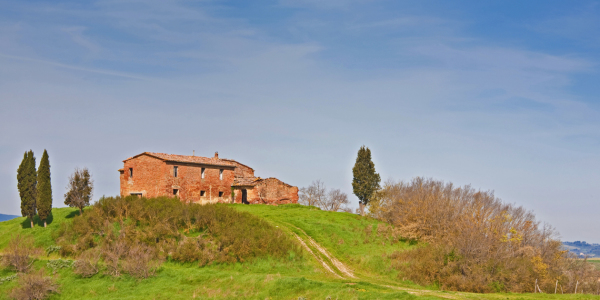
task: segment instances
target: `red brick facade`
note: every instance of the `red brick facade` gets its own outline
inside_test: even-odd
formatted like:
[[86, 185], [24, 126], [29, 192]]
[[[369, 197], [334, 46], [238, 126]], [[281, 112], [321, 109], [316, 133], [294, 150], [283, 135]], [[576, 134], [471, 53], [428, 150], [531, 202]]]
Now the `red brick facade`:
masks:
[[124, 160], [124, 167], [120, 171], [120, 192], [121, 196], [138, 195], [146, 197], [167, 196], [177, 196], [184, 201], [189, 201], [202, 204], [209, 203], [226, 202], [262, 204], [271, 204], [298, 203], [298, 188], [282, 182], [275, 178], [262, 179], [254, 176], [253, 169], [236, 161], [227, 159], [219, 159], [217, 153], [213, 158], [145, 152]]

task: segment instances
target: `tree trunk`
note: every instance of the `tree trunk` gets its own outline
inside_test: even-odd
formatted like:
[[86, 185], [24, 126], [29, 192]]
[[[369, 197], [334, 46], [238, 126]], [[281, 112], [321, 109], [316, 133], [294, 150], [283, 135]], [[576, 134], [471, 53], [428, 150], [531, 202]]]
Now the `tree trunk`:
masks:
[[45, 219], [44, 222], [44, 227], [47, 227], [47, 224]]
[[79, 207], [80, 215], [81, 217], [82, 213], [82, 209], [83, 208]]
[[359, 212], [361, 216], [364, 216], [365, 205], [361, 202], [359, 202]]

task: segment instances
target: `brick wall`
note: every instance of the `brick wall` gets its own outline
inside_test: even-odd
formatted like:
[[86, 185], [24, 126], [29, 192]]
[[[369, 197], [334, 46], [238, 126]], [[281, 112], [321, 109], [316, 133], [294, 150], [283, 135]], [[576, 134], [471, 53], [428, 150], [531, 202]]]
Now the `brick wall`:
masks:
[[[134, 193], [139, 193], [146, 197], [168, 196], [174, 197], [174, 190], [177, 190], [177, 195], [183, 200], [197, 202], [229, 202], [231, 195], [231, 187], [234, 177], [234, 167], [201, 165], [181, 163], [165, 162], [162, 160], [146, 155], [142, 155], [125, 161], [123, 171], [121, 174], [121, 196], [127, 196]], [[177, 177], [174, 176], [174, 166], [177, 166]], [[130, 167], [133, 171], [133, 176], [129, 177]], [[223, 176], [220, 180], [220, 170], [223, 169]], [[201, 175], [203, 167], [205, 174], [203, 179]], [[202, 191], [204, 191], [204, 196], [200, 196]], [[219, 198], [219, 192], [223, 194]]]
[[[120, 195], [125, 196], [133, 194], [139, 194], [148, 198], [160, 196], [178, 197], [183, 200], [199, 203], [231, 202], [231, 188], [236, 177], [250, 178], [250, 186], [235, 186], [235, 203], [242, 203], [242, 189], [247, 189], [247, 202], [255, 204], [270, 204], [275, 205], [289, 203], [298, 203], [298, 188], [287, 184], [275, 178], [271, 178], [254, 180], [254, 169], [232, 160], [220, 160], [233, 165], [229, 166], [220, 166], [205, 164], [166, 161], [162, 159], [144, 153], [124, 161], [124, 166], [120, 173]], [[174, 176], [174, 166], [177, 166], [177, 177]], [[129, 176], [131, 168], [134, 176]], [[202, 169], [204, 169], [204, 178], [202, 178]], [[222, 179], [220, 174], [222, 169]]]
[[266, 204], [275, 205], [293, 203], [298, 203], [298, 188], [287, 184], [275, 178], [266, 178], [258, 181], [254, 186], [236, 187], [235, 196], [235, 203], [242, 203], [242, 189], [246, 189], [247, 193], [247, 199], [250, 204]]

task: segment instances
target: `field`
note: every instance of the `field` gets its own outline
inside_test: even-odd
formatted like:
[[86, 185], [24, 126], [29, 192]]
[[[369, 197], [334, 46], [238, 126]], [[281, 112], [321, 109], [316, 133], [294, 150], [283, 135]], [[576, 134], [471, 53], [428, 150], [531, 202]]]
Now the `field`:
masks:
[[[264, 258], [244, 263], [213, 265], [201, 267], [194, 263], [186, 264], [166, 262], [155, 277], [144, 280], [137, 280], [126, 275], [116, 278], [101, 274], [88, 279], [80, 278], [69, 269], [59, 269], [55, 271], [61, 285], [61, 292], [50, 299], [200, 299], [600, 299], [600, 297], [585, 295], [507, 294], [477, 294], [440, 291], [433, 287], [421, 287], [397, 277], [396, 273], [390, 269], [387, 254], [416, 246], [403, 242], [392, 242], [384, 224], [376, 220], [347, 213], [328, 212], [298, 205], [269, 206], [257, 205], [230, 205], [236, 209], [256, 215], [283, 229], [306, 247], [301, 259], [279, 260]], [[38, 226], [31, 229], [24, 217], [0, 223], [0, 249], [5, 248], [12, 234], [19, 231], [33, 236], [38, 247], [44, 248], [54, 244], [53, 234], [62, 222], [69, 222], [78, 215], [77, 209], [62, 208], [53, 210], [53, 220], [46, 229]], [[40, 256], [34, 264], [35, 268], [46, 268], [49, 274], [53, 271], [47, 266], [48, 260], [57, 259], [56, 254]], [[15, 280], [0, 285], [0, 299], [8, 299], [9, 292], [16, 284]], [[2, 269], [0, 273], [0, 280], [15, 273]]]

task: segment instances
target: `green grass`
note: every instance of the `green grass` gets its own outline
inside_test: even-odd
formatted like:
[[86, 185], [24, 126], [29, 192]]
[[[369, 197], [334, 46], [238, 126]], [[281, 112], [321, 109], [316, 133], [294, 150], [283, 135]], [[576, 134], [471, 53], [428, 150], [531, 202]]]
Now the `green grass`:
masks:
[[34, 219], [34, 228], [31, 230], [30, 220], [24, 217], [21, 217], [6, 221], [0, 223], [0, 249], [5, 248], [12, 237], [15, 233], [20, 232], [34, 237], [36, 246], [41, 248], [45, 248], [55, 243], [52, 237], [52, 233], [59, 229], [60, 223], [71, 220], [80, 213], [77, 208], [54, 208], [45, 228], [43, 226], [43, 222], [40, 221], [37, 216]]
[[[382, 236], [377, 236], [375, 228], [381, 223], [376, 220], [347, 213], [334, 213], [297, 205], [272, 206], [258, 205], [230, 205], [236, 209], [247, 212], [263, 218], [285, 230], [302, 235], [302, 230], [354, 271], [359, 278], [354, 280], [340, 279], [326, 273], [320, 265], [309, 255], [305, 254], [302, 260], [262, 258], [243, 263], [212, 265], [201, 267], [194, 263], [184, 264], [173, 262], [165, 262], [156, 276], [145, 280], [137, 280], [127, 275], [116, 278], [101, 274], [86, 279], [78, 277], [69, 269], [58, 270], [56, 275], [61, 286], [61, 294], [53, 296], [49, 299], [252, 299], [324, 299], [419, 299], [440, 299], [448, 297], [454, 299], [599, 299], [597, 296], [584, 295], [512, 294], [480, 294], [434, 291], [399, 280], [390, 268], [386, 255], [394, 251], [399, 251], [412, 247], [408, 243], [400, 242], [392, 244]], [[53, 210], [53, 219], [48, 228], [38, 227], [31, 229], [25, 217], [0, 223], [0, 250], [7, 246], [12, 234], [19, 232], [32, 235], [38, 247], [44, 248], [54, 244], [52, 236], [62, 222], [70, 222], [78, 214], [77, 209], [62, 208]], [[16, 281], [0, 284], [0, 299], [8, 299], [9, 291], [16, 286]], [[59, 258], [55, 253], [48, 257], [40, 256], [34, 265], [34, 269], [45, 268], [50, 272], [46, 260]], [[15, 273], [0, 268], [0, 279]], [[408, 289], [420, 295], [412, 295], [400, 289]], [[371, 228], [370, 235], [365, 229]]]
[[297, 234], [302, 234], [293, 227], [299, 228], [305, 232], [321, 245], [328, 249], [330, 253], [361, 275], [382, 276], [390, 279], [397, 280], [395, 271], [391, 269], [387, 255], [395, 251], [401, 251], [412, 247], [406, 242], [397, 242], [393, 244], [384, 236], [377, 234], [377, 225], [386, 225], [378, 220], [349, 213], [322, 211], [317, 208], [298, 205], [271, 206], [263, 205], [250, 205], [232, 204], [234, 208], [251, 213], [264, 218], [280, 226], [285, 226]]
[[587, 261], [592, 264], [597, 268], [595, 269], [599, 269], [600, 271], [600, 258], [591, 258], [593, 259], [588, 259]]

